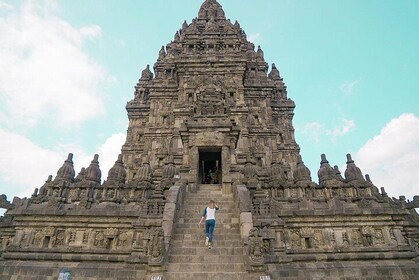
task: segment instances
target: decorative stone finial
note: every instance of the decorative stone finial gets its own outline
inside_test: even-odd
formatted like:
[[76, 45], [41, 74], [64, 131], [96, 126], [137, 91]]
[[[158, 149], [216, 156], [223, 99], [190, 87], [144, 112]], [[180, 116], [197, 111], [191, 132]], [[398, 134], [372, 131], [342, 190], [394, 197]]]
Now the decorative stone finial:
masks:
[[95, 154], [93, 160], [92, 160], [90, 165], [86, 170], [86, 180], [93, 181], [99, 183], [101, 182], [101, 171], [99, 167], [99, 163], [98, 161], [99, 155]]
[[187, 21], [185, 20], [182, 25], [182, 32], [184, 32], [188, 26]]
[[218, 19], [225, 19], [225, 14], [223, 10], [221, 5], [215, 0], [206, 0], [201, 6], [198, 15], [198, 19], [205, 19], [207, 20], [211, 18]]
[[321, 156], [321, 164], [320, 168], [318, 172], [319, 181], [320, 185], [324, 185], [326, 181], [331, 181], [335, 180], [336, 176], [335, 174], [335, 170], [330, 166], [328, 160], [327, 162], [326, 156], [327, 155], [323, 154]]
[[365, 182], [365, 180], [360, 169], [356, 166], [350, 154], [347, 154], [347, 167], [345, 171], [345, 177], [347, 182], [356, 181]]
[[82, 181], [86, 176], [86, 168], [82, 167], [76, 178], [76, 181]]
[[46, 195], [48, 191], [48, 189], [47, 191], [49, 185], [51, 184], [52, 180], [52, 175], [49, 175], [47, 179], [43, 185], [43, 186], [40, 187], [38, 194], [41, 195]]
[[35, 188], [34, 193], [33, 191], [32, 197], [37, 197], [38, 195], [38, 188]]
[[153, 79], [153, 74], [150, 70], [150, 66], [147, 64], [146, 68], [142, 71], [140, 80], [145, 81], [149, 81]]
[[246, 154], [246, 159], [245, 163], [252, 163], [251, 155], [250, 154]]
[[264, 53], [259, 44], [258, 46], [257, 53], [257, 57], [262, 60], [264, 60]]
[[327, 159], [326, 160], [326, 155], [325, 154], [321, 154], [321, 160], [320, 164], [326, 164], [327, 163], [328, 164], [329, 163]]
[[176, 168], [173, 162], [173, 158], [172, 156], [168, 156], [167, 161], [164, 167], [163, 168], [162, 174], [162, 178], [168, 179], [172, 179], [175, 176], [176, 172]]
[[268, 76], [271, 80], [279, 80], [281, 79], [280, 74], [277, 68], [276, 67], [275, 62], [274, 64], [273, 62], [271, 71]]
[[346, 156], [347, 158], [347, 163], [346, 161], [347, 164], [351, 163], [355, 163], [354, 162], [352, 159], [351, 154], [348, 153]]
[[149, 164], [147, 157], [146, 157], [143, 163], [139, 168], [139, 169], [137, 173], [137, 178], [141, 181], [147, 181], [151, 180], [152, 176], [152, 169], [150, 165]]
[[302, 159], [301, 155], [298, 155], [297, 162], [297, 166], [294, 172], [294, 181], [295, 183], [300, 182], [306, 182], [310, 181], [311, 183], [311, 174], [310, 170], [306, 167]]
[[278, 160], [274, 159], [271, 164], [270, 168], [268, 169], [268, 173], [271, 180], [277, 180], [284, 181], [287, 179], [285, 175], [284, 169], [282, 163], [277, 161]]
[[165, 197], [163, 193], [163, 190], [160, 185], [161, 184], [157, 184], [157, 186], [155, 188], [152, 192], [152, 195], [151, 193], [150, 199], [155, 200], [165, 200]]
[[243, 170], [244, 177], [247, 179], [255, 178], [257, 174], [256, 170], [252, 162], [251, 158], [249, 154], [247, 154], [246, 157], [246, 162], [244, 167]]
[[62, 166], [58, 171], [57, 174], [56, 179], [70, 180], [71, 182], [74, 178], [75, 174], [72, 158], [73, 160], [73, 154], [71, 153], [69, 153], [67, 159]]
[[97, 154], [95, 154], [93, 159], [92, 162], [98, 163], [99, 155]]
[[341, 180], [339, 181], [344, 181], [344, 179], [341, 175], [341, 173], [337, 165], [335, 165], [334, 168], [335, 173], [336, 177], [336, 179]]
[[175, 34], [174, 39], [175, 43], [176, 42], [180, 41], [180, 34], [178, 30]]
[[164, 46], [162, 46], [159, 52], [159, 55], [158, 60], [161, 60], [165, 58], [166, 56], [166, 52]]
[[0, 210], [1, 208], [4, 209], [12, 209], [16, 206], [14, 204], [10, 203], [11, 202], [7, 200], [7, 196], [5, 194], [1, 194], [0, 197]]
[[218, 30], [217, 25], [217, 24], [214, 18], [211, 18], [207, 23], [206, 27], [206, 31], [209, 32], [216, 32]]
[[124, 183], [126, 178], [126, 171], [123, 165], [122, 156], [120, 153], [118, 156], [118, 158], [113, 167], [109, 170], [108, 175], [107, 181], [115, 181], [119, 182]]

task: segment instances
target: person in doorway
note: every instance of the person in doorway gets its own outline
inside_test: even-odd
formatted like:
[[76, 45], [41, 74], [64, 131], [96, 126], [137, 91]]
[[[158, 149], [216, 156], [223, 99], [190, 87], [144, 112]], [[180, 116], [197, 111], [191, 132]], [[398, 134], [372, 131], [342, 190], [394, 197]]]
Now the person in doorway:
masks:
[[218, 167], [215, 167], [214, 175], [213, 178], [213, 182], [214, 184], [218, 184], [219, 182], [219, 174]]
[[217, 205], [214, 200], [210, 200], [208, 204], [208, 207], [204, 208], [203, 214], [198, 225], [201, 226], [205, 218], [205, 232], [206, 236], [205, 245], [210, 249], [211, 249], [213, 237], [213, 234], [216, 222], [215, 221], [215, 212], [219, 209]]
[[208, 182], [206, 183], [210, 184], [213, 184], [213, 180], [214, 174], [211, 168], [208, 173]]

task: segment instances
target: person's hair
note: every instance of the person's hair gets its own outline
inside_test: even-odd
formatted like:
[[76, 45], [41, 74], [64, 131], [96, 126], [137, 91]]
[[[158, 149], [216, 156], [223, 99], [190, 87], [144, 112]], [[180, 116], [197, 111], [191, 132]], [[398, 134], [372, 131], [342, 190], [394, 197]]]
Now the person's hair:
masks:
[[208, 204], [208, 207], [212, 208], [210, 209], [215, 208], [215, 201], [214, 200], [210, 200]]

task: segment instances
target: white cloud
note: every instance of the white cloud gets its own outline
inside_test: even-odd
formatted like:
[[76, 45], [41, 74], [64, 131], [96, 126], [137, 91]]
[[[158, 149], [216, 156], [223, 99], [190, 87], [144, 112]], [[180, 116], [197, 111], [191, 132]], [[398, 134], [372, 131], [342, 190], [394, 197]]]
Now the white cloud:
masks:
[[340, 90], [346, 95], [352, 95], [354, 91], [355, 86], [360, 82], [360, 79], [352, 81], [346, 81], [342, 83], [339, 87]]
[[114, 134], [107, 138], [105, 142], [101, 145], [97, 152], [100, 156], [99, 161], [100, 159], [100, 165], [102, 172], [102, 179], [106, 181], [107, 174], [109, 170], [114, 164], [118, 156], [121, 152], [121, 146], [125, 143], [126, 135], [123, 133], [117, 133], [119, 134]]
[[260, 35], [259, 33], [254, 33], [256, 34], [250, 34], [248, 37], [248, 41], [252, 42], [253, 43], [254, 43], [259, 39]]
[[325, 130], [324, 125], [320, 123], [316, 122], [310, 122], [312, 123], [308, 123], [303, 127], [302, 132], [305, 135], [315, 142], [319, 142], [321, 137], [323, 134]]
[[101, 29], [98, 25], [86, 26], [79, 29], [55, 15], [57, 7], [56, 1], [24, 1], [21, 6], [0, 15], [0, 99], [3, 104], [1, 117], [0, 121], [8, 120], [7, 126], [11, 127], [15, 125], [32, 126], [45, 119], [54, 120], [53, 124], [65, 126], [70, 123], [78, 123], [104, 113], [104, 105], [100, 96], [101, 92], [101, 87], [108, 78], [105, 70], [88, 56], [83, 49], [83, 44], [86, 39], [94, 38], [101, 35]]
[[355, 128], [355, 123], [353, 120], [349, 120], [343, 119], [342, 122], [333, 128], [326, 128], [324, 124], [316, 122], [307, 123], [302, 129], [302, 133], [310, 138], [313, 142], [320, 142], [324, 136], [330, 137], [331, 142], [336, 143], [338, 139], [342, 137], [351, 131]]
[[[32, 142], [27, 138], [23, 136], [0, 128], [0, 167], [0, 176], [2, 180], [6, 185], [0, 187], [0, 193], [6, 193], [11, 200], [13, 196], [26, 197], [31, 195], [35, 188], [41, 187], [49, 175], [56, 175], [57, 170], [61, 167], [69, 152], [74, 154], [73, 162], [77, 174], [82, 167], [88, 167], [93, 157], [94, 153], [90, 154], [81, 148], [73, 145], [62, 145], [51, 150], [40, 147]], [[112, 167], [117, 158], [125, 139], [125, 134], [120, 133], [109, 136], [95, 153], [99, 154], [99, 162], [102, 173], [102, 180], [106, 179], [108, 170]]]
[[331, 131], [327, 131], [327, 134], [332, 136], [332, 141], [336, 141], [337, 139], [338, 138], [343, 136], [348, 133], [355, 128], [355, 122], [352, 120], [348, 120], [344, 119], [341, 124], [340, 124], [332, 130]]
[[0, 1], [0, 10], [2, 9], [9, 10], [13, 8], [13, 6], [9, 4], [2, 1]]
[[80, 34], [89, 38], [94, 38], [98, 37], [102, 34], [102, 30], [101, 30], [100, 26], [96, 25], [92, 25], [90, 26], [85, 26], [81, 28], [80, 29]]
[[393, 119], [382, 129], [380, 133], [365, 143], [355, 155], [356, 164], [361, 168], [363, 172], [371, 175], [371, 179], [377, 187], [384, 187], [389, 195], [394, 196], [405, 195], [410, 198], [419, 194], [419, 190], [418, 186], [419, 178], [418, 168], [419, 164], [419, 117], [407, 113]]
[[47, 178], [49, 174], [55, 175], [57, 170], [65, 159], [64, 153], [56, 151], [45, 149], [34, 144], [30, 140], [23, 136], [4, 130], [0, 128], [0, 175], [6, 186], [0, 186], [0, 193], [6, 193], [11, 200], [14, 195], [23, 194], [30, 195], [36, 187], [40, 187]]

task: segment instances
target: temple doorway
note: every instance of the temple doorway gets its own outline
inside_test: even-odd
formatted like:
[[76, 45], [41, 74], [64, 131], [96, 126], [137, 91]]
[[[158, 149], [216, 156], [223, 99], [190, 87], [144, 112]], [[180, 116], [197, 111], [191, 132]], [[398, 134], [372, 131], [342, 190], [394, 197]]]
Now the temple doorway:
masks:
[[221, 184], [222, 180], [221, 176], [222, 172], [221, 152], [221, 148], [204, 148], [199, 150], [199, 182], [202, 184]]

